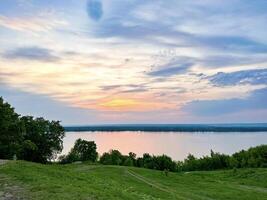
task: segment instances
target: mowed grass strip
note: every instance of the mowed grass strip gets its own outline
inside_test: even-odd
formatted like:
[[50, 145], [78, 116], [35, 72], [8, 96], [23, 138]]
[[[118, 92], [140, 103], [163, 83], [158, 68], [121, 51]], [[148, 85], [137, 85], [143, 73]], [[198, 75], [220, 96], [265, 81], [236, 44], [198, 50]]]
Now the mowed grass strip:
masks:
[[[8, 184], [9, 185], [19, 186], [20, 190], [24, 189], [23, 194], [27, 196], [27, 199], [41, 200], [43, 199], [58, 200], [62, 199], [66, 200], [73, 199], [101, 199], [105, 200], [132, 199], [152, 199], [209, 200], [238, 200], [267, 200], [267, 169], [248, 169], [228, 170], [205, 172], [175, 173], [168, 173], [167, 177], [163, 172], [159, 171], [139, 168], [118, 166], [109, 166], [86, 164], [79, 164], [59, 165], [55, 164], [49, 165], [44, 165], [22, 161], [12, 161], [0, 166], [0, 177], [6, 177], [0, 180], [0, 185]], [[4, 193], [5, 188], [0, 188], [0, 192]]]

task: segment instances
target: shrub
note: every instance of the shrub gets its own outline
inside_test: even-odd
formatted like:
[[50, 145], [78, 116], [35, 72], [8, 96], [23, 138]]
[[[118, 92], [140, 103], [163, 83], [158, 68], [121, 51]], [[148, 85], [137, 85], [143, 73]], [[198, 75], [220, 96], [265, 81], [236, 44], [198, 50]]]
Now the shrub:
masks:
[[96, 145], [94, 141], [88, 141], [80, 139], [77, 139], [74, 146], [71, 150], [68, 155], [64, 156], [61, 156], [59, 159], [61, 163], [69, 163], [77, 161], [87, 161], [96, 162], [98, 156], [97, 149]]

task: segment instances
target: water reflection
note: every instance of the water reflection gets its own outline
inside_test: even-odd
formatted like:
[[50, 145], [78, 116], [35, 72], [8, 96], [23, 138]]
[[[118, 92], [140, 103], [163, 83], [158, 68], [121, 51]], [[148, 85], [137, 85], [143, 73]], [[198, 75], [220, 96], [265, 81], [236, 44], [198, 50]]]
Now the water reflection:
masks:
[[144, 152], [157, 155], [165, 154], [170, 156], [176, 160], [182, 160], [190, 153], [196, 156], [200, 156], [209, 154], [211, 149], [217, 152], [231, 154], [242, 149], [246, 149], [252, 146], [263, 144], [267, 144], [267, 132], [255, 133], [185, 133], [181, 132], [177, 133], [164, 132], [160, 133], [156, 132], [67, 132], [64, 141], [64, 145], [63, 154], [67, 153], [73, 145], [76, 139], [80, 138], [91, 141], [95, 141], [97, 145], [98, 151], [101, 154], [110, 150], [111, 149], [116, 149], [124, 154], [128, 154], [130, 152], [134, 152], [140, 157]]

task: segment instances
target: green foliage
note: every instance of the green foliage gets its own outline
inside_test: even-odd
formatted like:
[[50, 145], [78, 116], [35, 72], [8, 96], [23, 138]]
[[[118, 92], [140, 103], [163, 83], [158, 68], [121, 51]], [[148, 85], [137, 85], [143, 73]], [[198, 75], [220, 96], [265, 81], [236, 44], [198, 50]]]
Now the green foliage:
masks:
[[101, 164], [110, 165], [122, 165], [127, 158], [127, 156], [123, 156], [118, 150], [110, 150], [110, 152], [106, 153], [104, 153], [100, 158], [100, 162]]
[[111, 151], [107, 153], [107, 152], [103, 154], [100, 158], [100, 163], [106, 165], [120, 165], [129, 166], [142, 167], [151, 169], [162, 170], [176, 171], [176, 163], [169, 157], [165, 155], [159, 156], [152, 156], [148, 154], [144, 154], [142, 158], [136, 158], [136, 154], [132, 152], [129, 153], [129, 155], [123, 155], [117, 150], [111, 150]]
[[169, 157], [165, 155], [157, 156], [152, 156], [146, 153], [147, 154], [143, 154], [143, 158], [139, 159], [137, 163], [143, 163], [143, 165], [142, 167], [151, 169], [162, 170], [176, 171], [176, 163]]
[[158, 170], [165, 171], [177, 172], [182, 171], [205, 171], [223, 169], [249, 168], [267, 167], [267, 145], [262, 145], [250, 149], [246, 151], [243, 150], [234, 154], [230, 156], [218, 153], [211, 151], [210, 156], [204, 156], [200, 158], [197, 158], [190, 154], [188, 156], [184, 161], [180, 161], [176, 162], [169, 157], [165, 155], [157, 156], [146, 153], [141, 157], [136, 158], [136, 154], [130, 152], [129, 155], [123, 155], [117, 150], [112, 150], [108, 153], [104, 153], [100, 158], [100, 163], [106, 165], [116, 165], [133, 166], [138, 167]]
[[162, 156], [153, 156], [153, 159], [156, 166], [156, 169], [159, 170], [172, 171], [172, 172], [176, 171], [176, 163], [169, 157], [165, 155], [160, 155]]
[[262, 145], [252, 148], [251, 148], [246, 151], [243, 150], [234, 154], [233, 153], [232, 159], [235, 160], [235, 167], [239, 168], [250, 167], [267, 167], [267, 145]]
[[37, 154], [38, 148], [35, 143], [34, 143], [30, 140], [24, 140], [22, 143], [21, 148], [20, 146], [19, 158], [22, 159], [33, 160], [34, 155], [36, 155]]
[[99, 162], [102, 164], [107, 165], [111, 165], [112, 164], [112, 160], [110, 154], [107, 152], [103, 153], [103, 154], [100, 158]]
[[56, 157], [57, 154], [62, 151], [63, 147], [63, 138], [65, 135], [63, 127], [59, 123], [58, 121], [49, 121], [42, 118], [38, 118], [34, 119], [34, 118], [30, 116], [21, 117], [21, 120], [25, 126], [26, 132], [24, 136], [24, 140], [28, 140], [35, 145], [34, 151], [33, 149], [23, 148], [25, 146], [22, 146], [22, 151], [23, 153], [19, 155], [19, 158], [30, 161], [44, 163]]
[[79, 161], [79, 159], [78, 155], [71, 151], [72, 152], [70, 152], [66, 155], [62, 155], [58, 157], [59, 162], [62, 164], [72, 163], [78, 161]]
[[229, 156], [217, 153], [214, 153], [212, 150], [210, 156], [205, 156], [201, 158], [198, 159], [193, 156], [194, 155], [189, 154], [187, 158], [182, 162], [179, 163], [179, 170], [187, 171], [204, 170], [210, 170], [223, 169], [228, 168], [229, 158]]
[[20, 145], [23, 140], [24, 127], [19, 118], [19, 114], [15, 113], [14, 108], [11, 107], [11, 105], [4, 101], [2, 97], [0, 97], [0, 158], [5, 159], [11, 159], [14, 155], [18, 153]]
[[178, 165], [177, 169], [180, 171], [191, 171], [208, 170], [225, 169], [244, 168], [248, 168], [267, 167], [267, 145], [260, 145], [262, 146], [253, 147], [247, 150], [248, 151], [243, 150], [232, 155], [233, 156], [228, 156], [223, 154], [215, 153], [212, 150], [210, 156], [205, 156], [201, 158], [198, 159], [194, 157], [195, 156], [189, 154], [187, 158], [183, 162], [179, 162]]
[[44, 163], [49, 161], [54, 158], [58, 153], [62, 151], [63, 145], [63, 137], [65, 136], [64, 129], [60, 124], [59, 121], [49, 121], [42, 118], [34, 118], [30, 116], [19, 117], [19, 116], [9, 104], [4, 102], [2, 98], [0, 98], [0, 158], [11, 159], [15, 154], [20, 159], [37, 162]]
[[67, 156], [61, 156], [59, 159], [61, 163], [69, 163], [77, 161], [89, 161], [96, 162], [98, 154], [96, 150], [97, 149], [96, 145], [94, 141], [88, 141], [80, 139], [77, 139], [74, 146], [71, 150]]
[[129, 157], [127, 157], [123, 163], [123, 166], [134, 166], [134, 164], [133, 160]]

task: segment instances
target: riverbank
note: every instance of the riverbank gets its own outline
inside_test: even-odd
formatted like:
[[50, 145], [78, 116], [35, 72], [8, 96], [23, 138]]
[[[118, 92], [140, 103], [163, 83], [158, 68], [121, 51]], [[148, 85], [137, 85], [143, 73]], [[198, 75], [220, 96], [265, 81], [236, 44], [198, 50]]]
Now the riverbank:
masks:
[[64, 128], [66, 132], [70, 132], [74, 131], [79, 132], [89, 131], [94, 132], [118, 132], [131, 131], [154, 132], [262, 132], [267, 131], [267, 123], [247, 123], [249, 124], [243, 123], [245, 124], [123, 124], [101, 125], [79, 126], [65, 126]]

